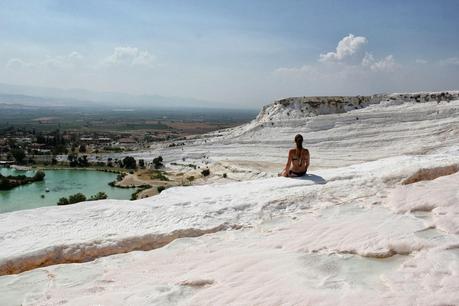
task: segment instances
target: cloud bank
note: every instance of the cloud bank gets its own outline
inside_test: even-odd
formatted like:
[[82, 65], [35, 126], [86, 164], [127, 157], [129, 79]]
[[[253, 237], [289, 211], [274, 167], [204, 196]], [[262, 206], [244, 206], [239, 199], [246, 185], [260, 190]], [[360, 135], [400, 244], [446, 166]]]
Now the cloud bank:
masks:
[[391, 72], [397, 69], [398, 65], [395, 61], [393, 55], [389, 55], [377, 61], [371, 53], [366, 53], [361, 63], [363, 67], [367, 67], [368, 68], [372, 71], [378, 72], [379, 71], [387, 72]]
[[350, 34], [341, 39], [338, 43], [335, 52], [320, 53], [318, 63], [311, 65], [306, 64], [299, 67], [281, 67], [274, 70], [275, 74], [287, 76], [306, 76], [317, 79], [335, 78], [339, 76], [348, 77], [351, 75], [359, 74], [359, 75], [371, 73], [384, 73], [393, 72], [401, 66], [396, 63], [394, 56], [391, 54], [379, 59], [374, 56], [371, 52], [365, 51], [365, 47], [368, 43], [368, 39], [363, 36], [357, 36]]

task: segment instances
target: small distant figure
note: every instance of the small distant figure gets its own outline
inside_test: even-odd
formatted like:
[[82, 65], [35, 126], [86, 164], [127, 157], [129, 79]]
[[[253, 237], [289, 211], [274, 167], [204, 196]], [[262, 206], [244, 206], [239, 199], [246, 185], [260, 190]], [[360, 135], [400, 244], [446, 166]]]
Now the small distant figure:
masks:
[[300, 177], [305, 175], [309, 166], [310, 162], [310, 156], [309, 151], [302, 146], [303, 140], [303, 136], [299, 134], [294, 137], [296, 148], [289, 150], [288, 159], [287, 163], [284, 170], [278, 176], [291, 177]]

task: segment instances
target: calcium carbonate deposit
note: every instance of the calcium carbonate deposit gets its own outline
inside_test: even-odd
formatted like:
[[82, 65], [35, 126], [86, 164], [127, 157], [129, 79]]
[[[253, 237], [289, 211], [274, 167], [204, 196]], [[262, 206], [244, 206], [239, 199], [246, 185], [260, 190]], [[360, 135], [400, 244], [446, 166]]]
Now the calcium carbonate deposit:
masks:
[[[134, 156], [150, 159], [162, 154], [170, 171], [183, 171], [183, 163], [209, 168], [211, 175], [194, 186], [171, 188], [154, 197], [133, 201], [104, 200], [59, 207], [46, 207], [0, 214], [0, 305], [459, 305], [459, 172], [405, 185], [401, 182], [421, 169], [431, 169], [459, 164], [459, 92], [427, 93], [377, 95], [365, 97], [305, 97], [284, 99], [264, 107], [256, 119], [245, 125], [187, 139], [184, 145], [169, 147], [170, 143], [163, 143]], [[297, 133], [301, 133], [311, 154], [311, 167], [308, 175], [301, 178], [278, 177]]]

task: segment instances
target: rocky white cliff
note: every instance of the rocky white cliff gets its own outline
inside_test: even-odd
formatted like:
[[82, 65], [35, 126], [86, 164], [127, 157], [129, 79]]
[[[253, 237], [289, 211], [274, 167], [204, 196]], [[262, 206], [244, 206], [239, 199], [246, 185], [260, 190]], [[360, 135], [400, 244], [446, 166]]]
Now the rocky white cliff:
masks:
[[[406, 185], [400, 183], [418, 170], [459, 164], [459, 92], [441, 93], [398, 94], [352, 98], [326, 98], [295, 98], [279, 101], [263, 109], [257, 119], [243, 126], [214, 133], [190, 140], [181, 147], [158, 146], [137, 155], [149, 158], [162, 154], [171, 170], [178, 166], [169, 163], [181, 161], [192, 162], [211, 168], [212, 177], [200, 186], [170, 188], [157, 196], [132, 202], [109, 200], [81, 203], [65, 207], [51, 207], [0, 214], [0, 305], [242, 305], [459, 305], [459, 224], [456, 219], [459, 213], [459, 173]], [[297, 133], [302, 133], [311, 152], [312, 166], [308, 176], [297, 179], [280, 178], [276, 176]]]
[[438, 103], [443, 102], [447, 102], [459, 99], [459, 92], [455, 91], [448, 91], [444, 92], [431, 92], [381, 94], [369, 96], [327, 96], [297, 97], [282, 99], [264, 107], [255, 120], [260, 123], [267, 122], [288, 120], [297, 119], [303, 119], [306, 117], [331, 114], [338, 114], [364, 108], [374, 104], [393, 105], [405, 103], [422, 103], [434, 101]]
[[[373, 161], [384, 157], [408, 154], [424, 154], [458, 142], [459, 109], [457, 102], [459, 95], [458, 91], [448, 92], [376, 95], [369, 97], [341, 97], [343, 101], [338, 109], [344, 108], [347, 99], [357, 104], [362, 101], [358, 110], [351, 107], [344, 112], [331, 107], [332, 103], [328, 97], [318, 98], [292, 98], [275, 102], [263, 108], [255, 120], [239, 127], [215, 132], [190, 141], [184, 146], [175, 148], [160, 145], [150, 152], [138, 154], [145, 158], [158, 153], [170, 161], [184, 159], [190, 162], [201, 163], [220, 163], [217, 171], [224, 173], [226, 167], [239, 171], [241, 179], [249, 177], [266, 177], [276, 173], [286, 162], [286, 151], [293, 146], [293, 137], [300, 132], [304, 137], [304, 144], [311, 152], [313, 160], [312, 168], [326, 168], [350, 165], [360, 162]], [[319, 115], [308, 113], [305, 109], [311, 109], [310, 102], [304, 102], [305, 99], [324, 99], [328, 114]], [[333, 105], [339, 104], [334, 96]], [[240, 176], [234, 175], [235, 180]]]

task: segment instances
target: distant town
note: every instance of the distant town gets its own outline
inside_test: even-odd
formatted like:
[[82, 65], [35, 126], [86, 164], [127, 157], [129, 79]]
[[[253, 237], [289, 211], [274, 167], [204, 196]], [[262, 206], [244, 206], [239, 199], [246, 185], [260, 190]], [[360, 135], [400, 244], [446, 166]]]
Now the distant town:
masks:
[[50, 132], [38, 132], [31, 130], [18, 129], [11, 127], [1, 132], [0, 139], [0, 163], [9, 164], [16, 163], [22, 165], [45, 164], [57, 164], [57, 155], [68, 155], [69, 164], [71, 164], [72, 157], [83, 155], [115, 152], [116, 153], [138, 150], [148, 147], [153, 142], [179, 138], [174, 135], [158, 135], [147, 133], [142, 136], [137, 135], [133, 135], [101, 133], [85, 133], [55, 130]]
[[[4, 196], [9, 194], [8, 203], [15, 202], [14, 197], [22, 193], [16, 193], [11, 197], [9, 191], [21, 186], [35, 185], [37, 189], [28, 193], [29, 198], [25, 205], [66, 205], [88, 200], [104, 199], [111, 196], [116, 198], [130, 196], [131, 200], [152, 196], [169, 187], [181, 185], [188, 185], [210, 175], [209, 169], [193, 164], [184, 164], [181, 171], [170, 171], [163, 165], [163, 156], [154, 156], [147, 161], [141, 158], [133, 158], [134, 152], [147, 149], [156, 143], [163, 142], [170, 147], [184, 145], [187, 136], [201, 134], [238, 125], [254, 118], [255, 113], [248, 111], [223, 111], [215, 109], [128, 109], [118, 109], [63, 107], [42, 107], [7, 104], [0, 104], [0, 189]], [[94, 194], [84, 194], [75, 182], [83, 169], [92, 169], [86, 178], [92, 177], [95, 181], [92, 186], [98, 186]], [[56, 170], [74, 171], [71, 179], [62, 190], [56, 186], [58, 178], [65, 176], [65, 171], [56, 174]], [[96, 180], [103, 172], [112, 173], [112, 181]], [[36, 197], [42, 198], [42, 204], [36, 202]], [[80, 180], [80, 184], [87, 183]], [[121, 190], [116, 192], [112, 188]], [[3, 207], [7, 210], [13, 208]]]
[[[22, 105], [0, 104], [0, 165], [41, 166], [57, 165], [74, 167], [103, 166], [113, 167], [122, 166], [120, 160], [109, 158], [109, 153], [123, 154], [148, 148], [155, 143], [163, 141], [173, 141], [171, 145], [179, 144], [187, 135], [200, 134], [237, 125], [247, 121], [253, 118], [253, 113], [245, 111], [235, 111], [223, 117], [218, 110], [170, 110], [154, 111], [146, 109], [124, 111], [116, 110], [77, 108], [47, 108], [26, 107]], [[105, 159], [99, 158], [98, 154], [104, 155]]]

